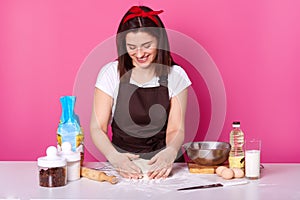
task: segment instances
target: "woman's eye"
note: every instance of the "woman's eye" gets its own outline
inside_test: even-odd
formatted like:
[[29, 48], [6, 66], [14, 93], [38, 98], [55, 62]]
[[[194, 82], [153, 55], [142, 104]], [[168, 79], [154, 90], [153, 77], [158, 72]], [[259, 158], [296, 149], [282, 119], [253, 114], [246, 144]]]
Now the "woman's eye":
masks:
[[134, 46], [129, 46], [127, 47], [131, 50], [135, 50], [137, 48]]
[[151, 47], [151, 44], [147, 44], [143, 46], [145, 47], [143, 48], [147, 48], [147, 49]]

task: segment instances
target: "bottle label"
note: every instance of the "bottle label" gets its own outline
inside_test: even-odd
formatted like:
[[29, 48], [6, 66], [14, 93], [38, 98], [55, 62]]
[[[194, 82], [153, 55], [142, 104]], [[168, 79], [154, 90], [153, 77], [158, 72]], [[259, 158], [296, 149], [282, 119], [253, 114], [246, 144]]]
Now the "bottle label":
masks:
[[243, 169], [245, 165], [245, 157], [243, 156], [236, 156], [234, 157], [229, 157], [229, 167], [232, 168], [238, 168]]

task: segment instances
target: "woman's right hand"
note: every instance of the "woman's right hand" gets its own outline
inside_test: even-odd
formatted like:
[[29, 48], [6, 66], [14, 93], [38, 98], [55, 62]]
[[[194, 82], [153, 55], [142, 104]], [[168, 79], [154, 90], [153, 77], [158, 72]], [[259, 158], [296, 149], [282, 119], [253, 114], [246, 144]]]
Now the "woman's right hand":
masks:
[[122, 177], [127, 178], [138, 179], [143, 177], [141, 169], [132, 162], [133, 159], [135, 159], [139, 158], [139, 155], [129, 153], [111, 152], [107, 157], [108, 160], [116, 170]]

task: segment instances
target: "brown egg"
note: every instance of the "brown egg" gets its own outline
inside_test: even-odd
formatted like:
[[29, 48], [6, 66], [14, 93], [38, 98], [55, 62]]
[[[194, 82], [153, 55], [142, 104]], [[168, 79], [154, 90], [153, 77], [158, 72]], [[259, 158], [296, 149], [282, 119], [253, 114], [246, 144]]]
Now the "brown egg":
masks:
[[223, 170], [221, 174], [222, 178], [226, 179], [227, 180], [232, 179], [234, 177], [234, 173], [232, 169], [227, 168]]
[[242, 169], [238, 168], [232, 168], [232, 169], [234, 173], [234, 177], [237, 178], [243, 178], [244, 176], [244, 171]]
[[221, 175], [223, 170], [227, 168], [228, 167], [223, 166], [219, 166], [218, 168], [217, 166], [216, 173], [218, 176], [223, 176]]

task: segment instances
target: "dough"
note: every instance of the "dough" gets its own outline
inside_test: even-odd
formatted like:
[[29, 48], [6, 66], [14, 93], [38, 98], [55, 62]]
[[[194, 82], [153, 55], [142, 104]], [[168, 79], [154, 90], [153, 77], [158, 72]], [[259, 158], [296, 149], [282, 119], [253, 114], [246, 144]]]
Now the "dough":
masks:
[[144, 180], [148, 180], [149, 178], [147, 174], [150, 169], [151, 165], [146, 164], [150, 161], [148, 160], [139, 158], [131, 161], [138, 166], [141, 170], [143, 174], [143, 178]]

